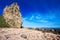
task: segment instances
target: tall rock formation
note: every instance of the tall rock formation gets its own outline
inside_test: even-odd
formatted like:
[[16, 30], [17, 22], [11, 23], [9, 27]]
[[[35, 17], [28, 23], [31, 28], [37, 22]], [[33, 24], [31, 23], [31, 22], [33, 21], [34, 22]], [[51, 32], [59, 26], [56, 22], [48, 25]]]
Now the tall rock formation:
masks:
[[22, 16], [18, 5], [16, 4], [18, 3], [14, 3], [9, 6], [6, 6], [3, 12], [3, 16], [5, 20], [11, 27], [15, 27], [20, 28], [22, 27]]

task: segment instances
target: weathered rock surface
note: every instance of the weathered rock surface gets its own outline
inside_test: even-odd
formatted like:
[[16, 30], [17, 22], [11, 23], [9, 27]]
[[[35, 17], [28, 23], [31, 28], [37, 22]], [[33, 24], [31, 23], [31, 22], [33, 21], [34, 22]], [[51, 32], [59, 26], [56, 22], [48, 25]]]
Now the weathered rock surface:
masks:
[[9, 6], [6, 6], [3, 12], [3, 15], [6, 22], [12, 27], [14, 27], [21, 28], [22, 24], [22, 16], [20, 12], [19, 7], [17, 4], [18, 3], [14, 3]]
[[60, 35], [55, 34], [51, 33], [46, 33], [48, 32], [43, 33], [42, 31], [32, 30], [32, 29], [20, 28], [22, 29], [18, 28], [0, 28], [0, 40], [60, 40]]

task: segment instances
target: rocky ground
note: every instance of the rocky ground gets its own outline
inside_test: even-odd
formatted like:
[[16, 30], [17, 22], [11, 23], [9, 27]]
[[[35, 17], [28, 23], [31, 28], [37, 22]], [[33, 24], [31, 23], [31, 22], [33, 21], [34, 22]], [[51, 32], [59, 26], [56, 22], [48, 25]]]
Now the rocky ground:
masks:
[[51, 33], [44, 32], [35, 30], [23, 28], [0, 28], [0, 40], [60, 40], [60, 35]]

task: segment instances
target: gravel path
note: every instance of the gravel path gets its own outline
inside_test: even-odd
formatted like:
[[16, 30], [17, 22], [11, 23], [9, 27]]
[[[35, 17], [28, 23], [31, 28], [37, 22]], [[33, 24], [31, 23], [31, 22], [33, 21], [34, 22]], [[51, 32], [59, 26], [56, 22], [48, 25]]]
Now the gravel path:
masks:
[[23, 28], [22, 29], [18, 28], [0, 28], [0, 40], [60, 40], [60, 35], [58, 35], [51, 33], [44, 33], [41, 31], [34, 30]]

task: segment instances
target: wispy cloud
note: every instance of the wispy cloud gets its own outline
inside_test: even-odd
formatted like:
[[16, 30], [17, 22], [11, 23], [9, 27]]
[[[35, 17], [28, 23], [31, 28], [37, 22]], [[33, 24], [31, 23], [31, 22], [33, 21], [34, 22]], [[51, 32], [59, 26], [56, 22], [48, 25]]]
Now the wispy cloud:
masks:
[[[48, 28], [55, 27], [56, 27], [59, 23], [56, 25], [57, 22], [55, 21], [56, 15], [55, 14], [51, 14], [43, 16], [41, 14], [37, 13], [33, 14], [28, 17], [23, 18], [23, 26], [26, 27], [38, 27], [36, 28], [40, 27], [38, 28], [44, 27], [42, 28], [46, 27]], [[59, 25], [59, 26], [60, 26], [60, 25]]]
[[29, 20], [33, 20], [34, 18], [34, 16], [32, 15]]
[[29, 28], [33, 28], [38, 26], [36, 26], [37, 24], [36, 23], [31, 21], [27, 20], [27, 18], [22, 18], [24, 19], [23, 22], [23, 26]]
[[37, 16], [39, 15], [35, 16], [36, 19], [41, 19], [41, 16]]

